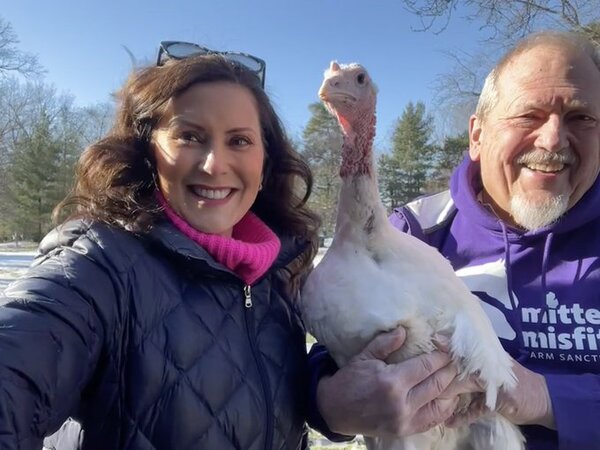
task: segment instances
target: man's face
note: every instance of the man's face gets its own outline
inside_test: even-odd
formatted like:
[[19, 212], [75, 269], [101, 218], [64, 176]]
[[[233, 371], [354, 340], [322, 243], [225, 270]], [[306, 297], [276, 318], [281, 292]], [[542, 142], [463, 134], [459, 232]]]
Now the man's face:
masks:
[[485, 200], [490, 201], [497, 215], [508, 223], [528, 229], [534, 229], [550, 224], [576, 203], [593, 184], [600, 170], [600, 71], [588, 56], [551, 45], [537, 46], [516, 57], [505, 66], [498, 79], [498, 102], [482, 120], [472, 115], [470, 122], [470, 155], [472, 160], [480, 161]]

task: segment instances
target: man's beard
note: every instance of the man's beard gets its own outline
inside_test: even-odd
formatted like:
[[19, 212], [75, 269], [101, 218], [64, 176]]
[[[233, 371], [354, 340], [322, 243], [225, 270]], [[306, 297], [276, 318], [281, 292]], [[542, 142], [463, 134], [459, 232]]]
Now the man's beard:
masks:
[[515, 222], [527, 230], [532, 231], [549, 225], [557, 221], [568, 209], [569, 195], [560, 195], [534, 200], [528, 198], [524, 195], [515, 195], [510, 199], [511, 214]]
[[[569, 196], [564, 194], [554, 195], [549, 194], [546, 198], [538, 199], [534, 200], [523, 194], [518, 194], [511, 197], [510, 204], [511, 214], [515, 222], [529, 231], [534, 230], [550, 225], [556, 221], [568, 210]], [[523, 154], [517, 159], [517, 164], [526, 165], [534, 163], [541, 164], [562, 164], [573, 165], [577, 160], [577, 155], [569, 148], [564, 148], [557, 152], [550, 152], [540, 149], [536, 149]]]

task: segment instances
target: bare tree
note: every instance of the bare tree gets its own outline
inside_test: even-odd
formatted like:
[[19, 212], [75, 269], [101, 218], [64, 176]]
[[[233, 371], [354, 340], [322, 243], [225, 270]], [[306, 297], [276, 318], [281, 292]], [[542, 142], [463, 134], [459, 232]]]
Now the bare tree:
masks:
[[24, 76], [31, 76], [40, 75], [44, 72], [35, 55], [20, 50], [17, 46], [19, 43], [17, 36], [9, 22], [0, 17], [0, 76], [5, 77], [12, 73], [17, 73]]
[[444, 127], [452, 134], [460, 133], [465, 129], [469, 115], [474, 111], [484, 79], [501, 53], [518, 40], [531, 32], [543, 29], [558, 29], [575, 31], [584, 35], [600, 47], [600, 5], [598, 0], [401, 0], [409, 11], [417, 15], [422, 23], [419, 31], [442, 33], [460, 11], [462, 18], [481, 26], [480, 48], [471, 54], [462, 50], [449, 50], [445, 53], [450, 62], [450, 69], [438, 76], [434, 84], [435, 98]]
[[109, 130], [114, 120], [115, 114], [115, 104], [108, 102], [102, 102], [94, 105], [83, 107], [78, 112], [78, 120], [80, 121], [81, 127], [80, 133], [85, 147], [101, 139]]
[[438, 121], [444, 131], [442, 141], [446, 136], [460, 133], [467, 129], [469, 116], [474, 112], [484, 80], [494, 63], [495, 52], [486, 51], [483, 47], [475, 53], [469, 53], [462, 50], [445, 52], [445, 57], [449, 60], [448, 71], [438, 74], [433, 84], [434, 100], [438, 107]]
[[401, 0], [409, 10], [420, 18], [422, 26], [421, 30], [444, 31], [455, 13], [460, 10], [465, 11], [467, 20], [482, 24], [482, 29], [489, 32], [488, 38], [499, 41], [512, 42], [540, 28], [561, 28], [583, 33], [593, 41], [600, 45], [600, 30], [596, 24], [600, 18], [600, 8], [597, 0]]

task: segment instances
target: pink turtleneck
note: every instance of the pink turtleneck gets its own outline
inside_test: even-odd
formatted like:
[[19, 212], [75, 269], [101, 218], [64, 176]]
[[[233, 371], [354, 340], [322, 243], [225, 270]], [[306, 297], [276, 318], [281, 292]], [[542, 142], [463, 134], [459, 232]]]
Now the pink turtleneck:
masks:
[[214, 259], [238, 275], [246, 284], [252, 284], [270, 268], [280, 251], [280, 240], [266, 224], [250, 211], [233, 227], [231, 238], [201, 232], [192, 227], [189, 223], [175, 212], [158, 190], [156, 196], [165, 213], [175, 227], [206, 250]]

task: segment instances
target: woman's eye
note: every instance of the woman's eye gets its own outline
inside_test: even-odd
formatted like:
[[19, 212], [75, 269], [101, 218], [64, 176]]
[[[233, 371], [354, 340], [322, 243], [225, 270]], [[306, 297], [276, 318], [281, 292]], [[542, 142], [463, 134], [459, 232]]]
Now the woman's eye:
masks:
[[235, 136], [230, 140], [231, 145], [239, 147], [242, 146], [250, 145], [252, 142], [247, 137], [241, 136]]
[[203, 143], [204, 139], [196, 134], [191, 132], [182, 132], [175, 136], [177, 140], [185, 144], [198, 143]]

